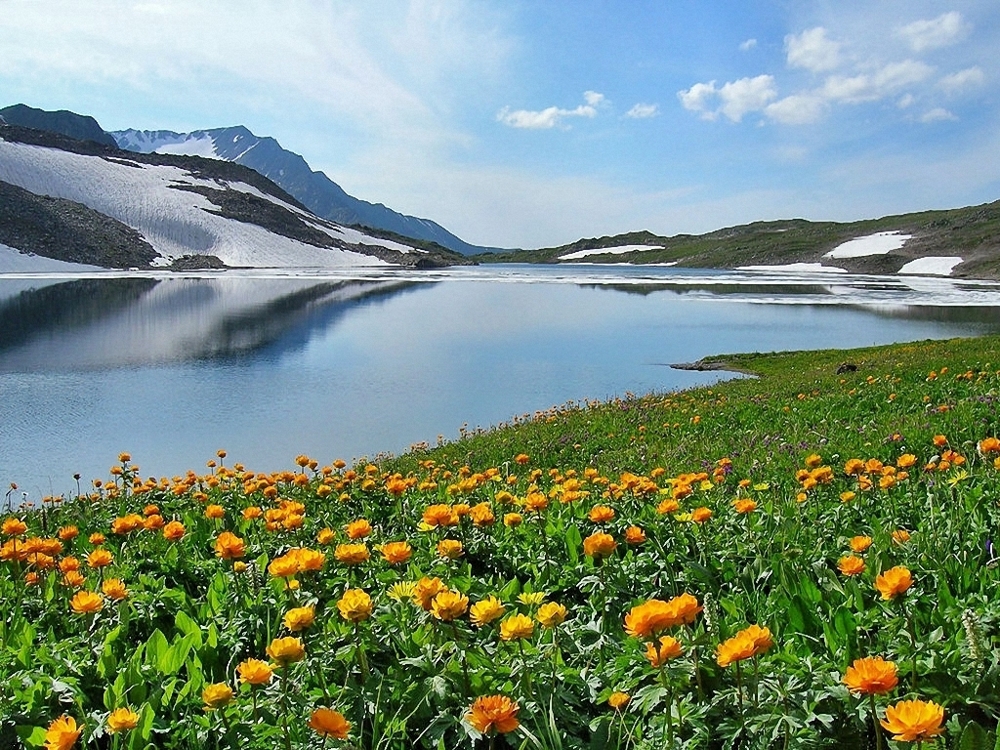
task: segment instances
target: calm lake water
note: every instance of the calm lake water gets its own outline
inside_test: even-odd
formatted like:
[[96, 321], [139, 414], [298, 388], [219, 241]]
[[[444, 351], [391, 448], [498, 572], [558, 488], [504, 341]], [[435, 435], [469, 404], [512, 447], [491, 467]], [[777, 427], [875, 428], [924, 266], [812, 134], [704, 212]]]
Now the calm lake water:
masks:
[[715, 381], [725, 374], [676, 371], [667, 365], [725, 352], [844, 347], [1000, 331], [1000, 286], [992, 283], [834, 275], [793, 276], [771, 273], [695, 272], [664, 268], [578, 265], [548, 268], [487, 266], [430, 272], [360, 271], [293, 276], [266, 272], [143, 277], [103, 274], [96, 278], [0, 277], [0, 488], [14, 481], [32, 497], [74, 491], [73, 473], [104, 478], [120, 451], [130, 451], [145, 475], [172, 476], [191, 468], [200, 471], [220, 447], [254, 471], [288, 469], [301, 452], [324, 462], [405, 450], [415, 442], [457, 438], [461, 425], [485, 427], [569, 401], [684, 388]]

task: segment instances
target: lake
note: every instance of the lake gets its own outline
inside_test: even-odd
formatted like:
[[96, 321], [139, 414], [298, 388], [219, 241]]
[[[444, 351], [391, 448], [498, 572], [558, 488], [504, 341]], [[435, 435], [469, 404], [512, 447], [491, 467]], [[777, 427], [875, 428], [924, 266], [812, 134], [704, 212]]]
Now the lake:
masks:
[[72, 474], [106, 478], [120, 451], [130, 452], [144, 475], [169, 476], [204, 467], [220, 448], [255, 472], [289, 468], [302, 452], [324, 463], [405, 450], [415, 443], [457, 438], [461, 428], [485, 427], [568, 402], [708, 384], [728, 375], [674, 370], [668, 365], [716, 353], [842, 347], [986, 333], [1000, 330], [1000, 284], [921, 278], [699, 271], [655, 267], [577, 265], [551, 266], [484, 266], [427, 271], [351, 269], [341, 273], [237, 272], [139, 276], [111, 272], [75, 278], [34, 275], [0, 275], [0, 487], [14, 481], [29, 498], [76, 491]]

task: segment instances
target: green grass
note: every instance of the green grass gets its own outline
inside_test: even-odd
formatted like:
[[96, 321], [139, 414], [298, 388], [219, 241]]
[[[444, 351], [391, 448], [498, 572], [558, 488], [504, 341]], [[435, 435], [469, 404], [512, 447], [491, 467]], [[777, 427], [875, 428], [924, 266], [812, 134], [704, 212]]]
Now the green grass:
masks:
[[[0, 746], [41, 747], [51, 722], [66, 714], [84, 728], [66, 747], [373, 748], [738, 748], [854, 748], [899, 747], [872, 721], [901, 699], [933, 701], [946, 713], [937, 748], [994, 748], [1000, 708], [1000, 573], [994, 544], [1000, 523], [998, 451], [983, 440], [1000, 434], [1000, 336], [852, 350], [730, 355], [714, 361], [756, 376], [677, 393], [630, 396], [605, 403], [564, 405], [445, 445], [353, 468], [301, 459], [290, 471], [264, 476], [229, 462], [165, 482], [143, 481], [127, 456], [114, 476], [78, 496], [47, 499], [42, 508], [9, 512], [0, 564]], [[702, 609], [690, 623], [666, 628], [684, 650], [660, 670], [646, 660], [647, 636], [625, 632], [626, 615], [650, 599], [667, 600], [692, 595]], [[122, 579], [130, 593], [90, 614], [72, 613], [73, 587], [43, 558], [15, 554], [73, 525], [81, 533], [64, 538], [51, 563], [81, 562], [79, 589], [98, 593], [108, 578]], [[502, 618], [479, 625], [465, 613], [450, 621], [398, 594], [400, 584], [434, 578], [473, 605], [495, 595], [505, 608]], [[302, 637], [306, 654], [259, 688], [238, 682], [236, 665], [265, 655], [278, 637]], [[841, 680], [854, 660], [869, 655], [892, 660], [899, 684], [871, 700], [851, 695]], [[481, 736], [467, 716], [477, 697], [502, 695], [518, 704], [518, 728], [499, 737]], [[503, 639], [501, 622], [515, 614], [538, 615], [531, 593], [567, 607], [567, 618], [549, 630], [538, 619], [524, 638]], [[718, 649], [752, 623], [768, 629], [772, 645], [728, 667], [717, 664]], [[307, 724], [318, 707], [335, 708], [352, 724], [346, 740], [321, 738]], [[320, 569], [283, 577], [276, 561], [298, 547], [324, 553]], [[876, 591], [876, 575], [900, 565], [912, 573], [912, 586], [887, 601]], [[854, 536], [872, 537], [861, 574], [848, 576], [839, 568]], [[371, 595], [371, 614], [351, 623], [338, 607], [349, 588]], [[316, 622], [293, 634], [282, 619], [289, 609], [313, 606]], [[136, 727], [113, 737], [106, 730], [109, 711], [134, 710]], [[235, 691], [231, 703], [206, 711], [202, 691], [222, 683]], [[223, 530], [243, 539], [243, 557], [225, 560], [217, 551]], [[413, 556], [393, 565], [378, 552], [381, 545], [406, 539]], [[145, 517], [183, 523], [184, 536], [170, 541]], [[370, 536], [351, 542], [346, 525], [362, 517], [372, 526]], [[112, 553], [109, 567], [91, 570], [86, 559], [99, 546]], [[350, 565], [347, 544], [365, 543], [370, 558]], [[440, 541], [461, 542], [462, 554], [453, 559], [439, 554]], [[616, 544], [608, 555], [593, 554], [600, 533]], [[616, 691], [630, 695], [620, 712], [607, 704]]]

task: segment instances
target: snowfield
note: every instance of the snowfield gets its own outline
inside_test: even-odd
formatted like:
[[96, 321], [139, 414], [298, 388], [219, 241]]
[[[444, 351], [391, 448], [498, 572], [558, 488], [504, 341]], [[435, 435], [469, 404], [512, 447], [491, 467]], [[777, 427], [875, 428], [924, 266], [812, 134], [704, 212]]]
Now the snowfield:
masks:
[[[0, 140], [0, 179], [35, 193], [75, 201], [122, 222], [140, 232], [163, 258], [162, 264], [167, 265], [171, 259], [190, 254], [215, 255], [229, 266], [280, 267], [329, 267], [385, 265], [384, 261], [353, 251], [315, 247], [273, 233], [259, 226], [225, 218], [210, 212], [218, 209], [206, 198], [190, 191], [172, 189], [171, 185], [203, 186], [215, 189], [231, 188], [254, 194], [305, 217], [309, 215], [244, 183], [224, 183], [195, 177], [179, 167], [150, 165], [77, 154], [55, 149]], [[375, 239], [371, 244], [384, 244]]]
[[900, 274], [949, 276], [957, 265], [963, 262], [963, 258], [956, 256], [928, 256], [913, 260], [905, 264], [898, 272]]
[[96, 266], [66, 262], [28, 253], [0, 244], [0, 274], [56, 274], [60, 273], [73, 274], [78, 274], [103, 271], [104, 269]]
[[904, 246], [906, 241], [912, 236], [901, 234], [897, 231], [887, 231], [853, 239], [843, 243], [827, 253], [822, 257], [833, 258], [854, 258], [885, 254]]
[[625, 245], [621, 246], [589, 249], [577, 251], [560, 256], [558, 260], [574, 260], [597, 254], [620, 254], [645, 251], [657, 249], [662, 249], [662, 246], [642, 245]]
[[829, 266], [825, 266], [820, 263], [803, 263], [801, 262], [782, 265], [755, 265], [738, 267], [736, 270], [759, 271], [767, 272], [806, 273], [847, 273], [846, 269]]

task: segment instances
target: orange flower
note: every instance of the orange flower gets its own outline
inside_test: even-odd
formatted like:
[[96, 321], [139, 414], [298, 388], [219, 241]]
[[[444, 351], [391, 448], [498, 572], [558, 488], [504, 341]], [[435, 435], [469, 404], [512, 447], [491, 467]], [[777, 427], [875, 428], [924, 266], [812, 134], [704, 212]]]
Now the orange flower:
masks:
[[652, 667], [658, 668], [668, 661], [678, 657], [683, 653], [683, 648], [678, 640], [670, 636], [661, 636], [657, 646], [653, 641], [647, 644], [645, 655]]
[[871, 537], [867, 536], [856, 536], [851, 538], [849, 543], [852, 551], [859, 554], [865, 552], [871, 545], [873, 541]]
[[321, 736], [325, 737], [329, 736], [341, 740], [347, 739], [351, 725], [340, 712], [321, 706], [313, 711], [307, 725]]
[[305, 657], [305, 651], [302, 642], [299, 638], [291, 637], [275, 638], [266, 649], [267, 655], [276, 663], [280, 666], [286, 666], [292, 663], [300, 661]]
[[67, 715], [63, 715], [51, 722], [44, 735], [46, 750], [69, 750], [76, 742], [83, 730], [83, 725], [78, 726], [74, 718]]
[[666, 602], [655, 598], [632, 608], [625, 618], [625, 629], [628, 634], [634, 637], [646, 639], [669, 627], [692, 623], [695, 617], [702, 609], [694, 596], [685, 593]]
[[646, 535], [643, 529], [638, 526], [629, 526], [624, 533], [626, 543], [635, 546], [642, 544], [646, 541]]
[[466, 718], [470, 725], [483, 734], [494, 732], [503, 734], [513, 731], [519, 727], [519, 722], [516, 717], [519, 708], [518, 704], [506, 696], [500, 695], [482, 696], [474, 701]]
[[122, 707], [114, 710], [109, 715], [106, 722], [109, 733], [113, 734], [124, 731], [128, 731], [135, 728], [139, 720], [139, 714], [126, 707]]
[[430, 611], [432, 601], [437, 594], [447, 589], [441, 579], [436, 577], [431, 578], [425, 577], [417, 581], [413, 594], [414, 601], [426, 611]]
[[750, 637], [754, 642], [754, 656], [758, 656], [764, 653], [771, 648], [773, 644], [772, 635], [769, 628], [760, 626], [756, 624], [752, 624], [741, 632]]
[[257, 659], [251, 658], [241, 662], [237, 667], [237, 671], [241, 682], [255, 686], [269, 683], [273, 677], [273, 671], [271, 667], [267, 662]]
[[371, 557], [367, 546], [363, 543], [357, 544], [342, 544], [337, 546], [334, 553], [335, 558], [340, 562], [346, 565], [355, 565], [365, 562]]
[[841, 573], [846, 576], [853, 576], [861, 574], [865, 569], [865, 562], [860, 558], [852, 555], [848, 555], [840, 558], [838, 562], [838, 567]]
[[225, 510], [221, 505], [213, 504], [207, 506], [205, 509], [204, 514], [207, 519], [217, 520], [225, 517]]
[[284, 615], [283, 622], [286, 628], [292, 632], [297, 632], [305, 629], [311, 626], [315, 620], [315, 611], [313, 607], [308, 606], [291, 609]]
[[594, 523], [607, 523], [615, 518], [615, 511], [611, 507], [604, 505], [595, 505], [590, 511], [588, 515], [589, 520]]
[[911, 586], [913, 582], [911, 573], [905, 566], [896, 566], [885, 571], [876, 577], [875, 586], [882, 596], [883, 600], [890, 600], [907, 591]]
[[734, 508], [738, 514], [748, 514], [757, 509], [757, 502], [748, 498], [737, 498], [732, 503]]
[[706, 507], [699, 507], [692, 511], [691, 516], [692, 521], [699, 524], [703, 523], [712, 517], [712, 511]]
[[105, 567], [111, 564], [113, 560], [112, 554], [108, 551], [104, 549], [97, 549], [88, 554], [87, 559], [88, 566], [95, 569]]
[[631, 697], [628, 693], [620, 691], [616, 691], [609, 696], [608, 701], [609, 706], [616, 711], [621, 711], [630, 701]]
[[474, 524], [478, 526], [486, 526], [494, 524], [496, 519], [490, 504], [486, 502], [482, 502], [472, 507], [469, 514]]
[[19, 519], [13, 517], [5, 519], [0, 529], [4, 535], [12, 537], [15, 536], [19, 536], [25, 533], [27, 529], [27, 525]]
[[513, 528], [518, 526], [523, 522], [523, 518], [521, 514], [516, 512], [512, 512], [510, 513], [506, 513], [503, 517], [503, 522], [506, 527]]
[[911, 535], [907, 530], [903, 529], [897, 529], [892, 532], [892, 538], [893, 542], [899, 545], [904, 544], [909, 541]]
[[102, 585], [102, 591], [108, 598], [117, 601], [121, 601], [128, 597], [128, 590], [124, 582], [118, 578], [109, 578], [104, 581]]
[[245, 543], [243, 539], [228, 531], [224, 531], [216, 538], [215, 545], [215, 554], [221, 559], [228, 560], [241, 558], [245, 556], [246, 552]]
[[442, 504], [436, 504], [430, 506], [424, 510], [422, 518], [423, 522], [431, 527], [436, 527], [441, 526], [445, 527], [457, 525], [459, 522], [459, 518], [450, 505]]
[[462, 556], [464, 552], [462, 541], [446, 539], [439, 542], [437, 546], [437, 552], [439, 556], [451, 559], [456, 559]]
[[441, 592], [434, 597], [431, 606], [431, 613], [434, 618], [446, 622], [450, 622], [460, 617], [467, 611], [469, 604], [469, 599], [459, 592], [455, 592], [446, 590]]
[[163, 527], [162, 534], [169, 541], [178, 541], [185, 535], [186, 531], [184, 525], [180, 522], [175, 520], [168, 523]]
[[391, 565], [401, 564], [406, 562], [412, 557], [412, 547], [407, 541], [397, 541], [388, 543], [381, 546], [380, 551], [386, 561]]
[[726, 667], [732, 663], [753, 657], [756, 652], [756, 645], [754, 639], [744, 631], [740, 632], [718, 645], [716, 657], [717, 663], [722, 667]]
[[944, 730], [942, 726], [944, 715], [943, 707], [933, 702], [917, 700], [904, 700], [886, 708], [886, 718], [880, 722], [883, 728], [892, 733], [894, 740], [911, 742], [925, 740], [941, 734]]
[[612, 536], [604, 532], [597, 532], [587, 537], [583, 543], [584, 555], [594, 558], [598, 560], [613, 554], [618, 545]]
[[103, 600], [101, 596], [93, 592], [85, 591], [80, 591], [75, 594], [70, 601], [70, 608], [77, 614], [92, 614], [100, 611], [103, 607]]
[[226, 705], [233, 699], [234, 695], [233, 691], [226, 683], [216, 683], [207, 685], [203, 690], [202, 695], [202, 699], [205, 704], [206, 710], [220, 708]]
[[863, 695], [879, 695], [887, 693], [896, 687], [898, 683], [897, 669], [895, 663], [885, 660], [880, 657], [863, 657], [855, 660], [845, 673], [842, 680], [851, 692]]
[[58, 537], [64, 541], [70, 541], [79, 535], [78, 527], [74, 525], [59, 528]]
[[371, 524], [365, 519], [359, 519], [346, 524], [345, 531], [348, 537], [352, 540], [363, 538], [369, 536], [373, 531]]

